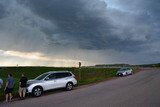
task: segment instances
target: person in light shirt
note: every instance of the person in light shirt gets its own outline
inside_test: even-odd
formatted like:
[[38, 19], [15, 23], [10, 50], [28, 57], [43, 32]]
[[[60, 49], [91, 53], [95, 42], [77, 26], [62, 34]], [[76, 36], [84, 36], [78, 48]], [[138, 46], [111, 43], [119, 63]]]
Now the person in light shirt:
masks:
[[13, 97], [12, 94], [14, 86], [14, 79], [12, 75], [13, 74], [8, 74], [7, 82], [6, 83], [5, 88], [6, 102], [11, 101]]
[[3, 81], [0, 77], [0, 88], [1, 90], [3, 83]]

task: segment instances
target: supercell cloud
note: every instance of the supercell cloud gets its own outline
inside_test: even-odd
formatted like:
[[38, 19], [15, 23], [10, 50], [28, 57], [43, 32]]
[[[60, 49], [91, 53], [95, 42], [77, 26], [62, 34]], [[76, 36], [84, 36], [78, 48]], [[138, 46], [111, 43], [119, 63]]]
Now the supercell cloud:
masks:
[[[132, 64], [151, 63], [156, 63], [160, 61], [160, 34], [160, 29], [159, 31], [160, 23], [160, 13], [159, 15], [160, 7], [159, 8], [160, 2], [157, 0], [148, 1], [142, 0], [135, 0], [133, 1], [127, 0], [67, 0], [22, 0], [0, 0], [0, 53], [1, 65], [7, 65], [7, 61], [9, 65], [13, 65], [17, 63], [23, 65], [33, 65], [66, 66], [75, 66], [78, 61], [82, 61], [84, 65], [89, 65], [103, 63], [128, 63]], [[38, 53], [47, 59], [53, 59], [51, 60], [43, 60], [43, 58], [37, 59], [28, 59], [22, 58], [22, 54], [23, 55], [27, 53], [30, 54], [34, 53]], [[7, 59], [4, 53], [8, 52], [8, 51], [20, 53], [20, 55], [14, 56], [9, 56], [11, 60]]]

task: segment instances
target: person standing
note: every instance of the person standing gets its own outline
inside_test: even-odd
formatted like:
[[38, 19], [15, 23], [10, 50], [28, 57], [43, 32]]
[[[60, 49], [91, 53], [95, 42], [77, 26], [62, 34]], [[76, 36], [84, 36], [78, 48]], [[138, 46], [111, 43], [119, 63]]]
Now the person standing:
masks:
[[12, 95], [14, 84], [14, 79], [12, 75], [13, 74], [8, 74], [7, 82], [6, 83], [5, 88], [5, 92], [6, 102], [11, 101], [13, 97]]
[[27, 85], [28, 78], [26, 76], [25, 77], [23, 73], [19, 82], [19, 95], [21, 100], [25, 99], [25, 97]]
[[1, 90], [3, 83], [3, 81], [0, 77], [0, 88]]

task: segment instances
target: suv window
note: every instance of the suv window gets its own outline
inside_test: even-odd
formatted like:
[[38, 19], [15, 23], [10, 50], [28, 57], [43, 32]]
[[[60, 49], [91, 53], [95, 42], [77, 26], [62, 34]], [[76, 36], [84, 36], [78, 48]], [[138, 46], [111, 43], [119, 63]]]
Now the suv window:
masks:
[[50, 80], [55, 79], [55, 74], [50, 74], [47, 78], [47, 80]]
[[55, 76], [57, 78], [62, 78], [72, 76], [72, 74], [70, 73], [64, 72], [66, 73], [56, 73]]
[[43, 74], [41, 75], [34, 79], [37, 80], [41, 80], [45, 78], [48, 74]]

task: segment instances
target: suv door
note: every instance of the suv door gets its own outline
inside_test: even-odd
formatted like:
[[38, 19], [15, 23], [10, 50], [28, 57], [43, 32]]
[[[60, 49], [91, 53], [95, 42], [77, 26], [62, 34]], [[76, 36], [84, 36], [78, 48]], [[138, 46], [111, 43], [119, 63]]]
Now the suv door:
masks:
[[57, 87], [55, 85], [55, 74], [54, 73], [49, 75], [45, 78], [44, 82], [45, 80], [44, 85], [45, 90], [55, 89], [53, 88]]
[[64, 73], [66, 72], [62, 73], [55, 73], [55, 79], [56, 77], [55, 82], [57, 88], [64, 87], [66, 87], [66, 85], [68, 81], [68, 77], [73, 75], [70, 73], [66, 73], [68, 72]]

